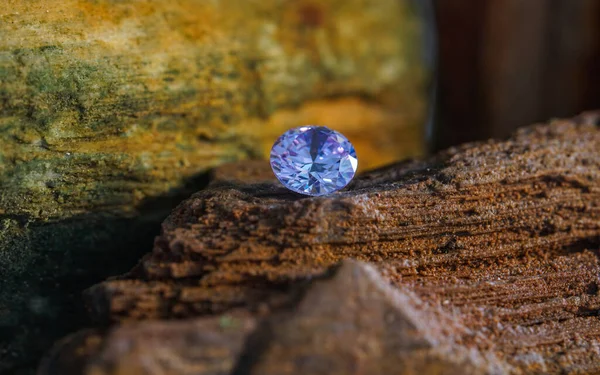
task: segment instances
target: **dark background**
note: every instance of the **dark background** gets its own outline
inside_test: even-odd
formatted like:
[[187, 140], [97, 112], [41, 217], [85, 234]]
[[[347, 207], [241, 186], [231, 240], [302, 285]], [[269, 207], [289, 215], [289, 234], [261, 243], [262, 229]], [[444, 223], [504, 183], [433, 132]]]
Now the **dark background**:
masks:
[[508, 136], [517, 127], [558, 117], [571, 117], [585, 110], [600, 109], [600, 0], [434, 0], [439, 49], [436, 127], [432, 141], [434, 150], [467, 141]]

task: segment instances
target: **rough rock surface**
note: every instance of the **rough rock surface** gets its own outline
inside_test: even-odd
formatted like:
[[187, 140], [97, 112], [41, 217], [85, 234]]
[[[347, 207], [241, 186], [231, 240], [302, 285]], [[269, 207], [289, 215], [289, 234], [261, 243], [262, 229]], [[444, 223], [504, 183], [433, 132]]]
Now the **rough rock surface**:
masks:
[[95, 375], [134, 374], [176, 374], [180, 375], [253, 374], [388, 374], [409, 373], [422, 374], [441, 373], [461, 375], [494, 373], [501, 374], [504, 366], [491, 354], [486, 357], [457, 345], [453, 341], [455, 335], [464, 330], [439, 308], [425, 310], [422, 302], [410, 292], [395, 290], [372, 266], [356, 261], [346, 260], [329, 274], [308, 286], [298, 285], [292, 296], [290, 304], [274, 314], [257, 314], [253, 317], [237, 312], [220, 316], [179, 321], [135, 323], [116, 328], [103, 335], [96, 332], [81, 332], [59, 344], [41, 367], [41, 374], [91, 374]]
[[[212, 185], [181, 204], [167, 219], [153, 249], [130, 273], [92, 287], [85, 296], [97, 321], [124, 323], [107, 333], [91, 335], [101, 346], [88, 351], [80, 335], [58, 347], [42, 368], [40, 373], [91, 374], [151, 373], [156, 370], [166, 374], [177, 373], [172, 367], [143, 367], [143, 359], [160, 355], [150, 345], [140, 358], [124, 349], [124, 342], [142, 342], [169, 324], [188, 324], [192, 333], [199, 317], [204, 325], [237, 313], [257, 325], [246, 338], [244, 349], [238, 354], [239, 336], [227, 344], [230, 368], [201, 374], [259, 374], [344, 373], [395, 374], [430, 373], [533, 374], [596, 373], [600, 371], [600, 261], [600, 114], [590, 113], [577, 118], [524, 128], [508, 140], [465, 145], [445, 151], [428, 160], [404, 162], [359, 176], [347, 190], [325, 197], [303, 197], [284, 190], [272, 178], [265, 162], [234, 164], [216, 170]], [[201, 367], [211, 363], [210, 352], [223, 344], [216, 344], [201, 355], [175, 359]], [[77, 366], [66, 360], [75, 352], [86, 356]], [[369, 262], [372, 266], [343, 260], [348, 258]], [[224, 335], [211, 328], [205, 335]], [[154, 321], [184, 319], [177, 323]], [[174, 333], [176, 343], [184, 338]]]
[[263, 156], [272, 140], [285, 129], [307, 123], [326, 123], [350, 136], [363, 156], [363, 167], [421, 152], [423, 145], [421, 127], [425, 114], [427, 73], [421, 57], [422, 24], [407, 0], [215, 1], [7, 0], [0, 5], [0, 372], [27, 367], [23, 353], [34, 359], [49, 342], [81, 323], [79, 312], [72, 308], [81, 289], [110, 275], [126, 271], [151, 244], [155, 229], [177, 202], [203, 186], [203, 172], [225, 161]]

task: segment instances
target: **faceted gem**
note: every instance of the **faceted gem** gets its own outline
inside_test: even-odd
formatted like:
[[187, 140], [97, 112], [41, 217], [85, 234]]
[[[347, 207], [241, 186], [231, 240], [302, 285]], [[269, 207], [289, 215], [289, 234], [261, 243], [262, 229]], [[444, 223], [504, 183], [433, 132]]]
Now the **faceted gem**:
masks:
[[341, 189], [347, 185], [355, 175], [358, 163], [354, 148], [347, 138], [338, 132], [321, 126], [305, 126], [289, 130], [277, 139], [272, 148], [270, 156], [271, 167], [279, 181], [289, 189], [301, 194], [316, 196], [325, 195]]

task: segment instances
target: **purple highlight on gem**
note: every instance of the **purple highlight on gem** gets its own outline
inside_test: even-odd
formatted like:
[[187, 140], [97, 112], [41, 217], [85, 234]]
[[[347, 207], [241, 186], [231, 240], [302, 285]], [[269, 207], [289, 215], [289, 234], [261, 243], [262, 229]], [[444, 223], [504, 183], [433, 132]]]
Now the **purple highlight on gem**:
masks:
[[289, 130], [279, 137], [272, 147], [270, 158], [271, 166], [276, 176], [282, 184], [291, 190], [301, 194], [316, 196], [325, 195], [344, 188], [354, 177], [358, 164], [354, 148], [347, 138], [338, 132], [321, 126], [305, 126]]

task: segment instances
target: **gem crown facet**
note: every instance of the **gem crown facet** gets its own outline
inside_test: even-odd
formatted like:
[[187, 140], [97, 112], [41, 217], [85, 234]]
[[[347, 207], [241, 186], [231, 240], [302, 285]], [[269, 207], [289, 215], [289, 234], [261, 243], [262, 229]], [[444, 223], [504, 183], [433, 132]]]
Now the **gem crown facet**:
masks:
[[272, 147], [270, 158], [271, 167], [279, 181], [289, 189], [301, 194], [316, 196], [325, 195], [341, 189], [347, 185], [355, 175], [358, 163], [354, 147], [347, 138], [338, 132], [322, 126], [305, 126], [289, 130], [279, 137]]

